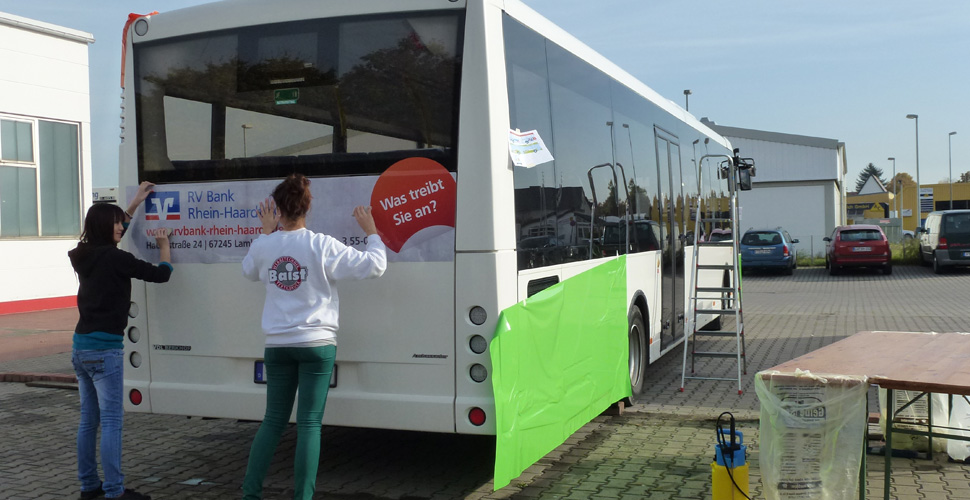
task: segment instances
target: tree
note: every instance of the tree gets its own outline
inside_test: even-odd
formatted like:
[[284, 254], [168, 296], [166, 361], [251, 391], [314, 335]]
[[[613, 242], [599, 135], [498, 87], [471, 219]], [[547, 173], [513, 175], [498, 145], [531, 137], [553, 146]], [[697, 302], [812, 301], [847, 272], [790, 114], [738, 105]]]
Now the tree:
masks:
[[904, 186], [913, 185], [917, 184], [914, 180], [911, 175], [905, 172], [900, 172], [891, 180], [890, 184], [895, 183], [898, 179]]
[[961, 176], [959, 178], [956, 182], [959, 183], [970, 183], [970, 171], [969, 171], [959, 175]]
[[[911, 175], [905, 172], [898, 172], [895, 177], [891, 179], [889, 183], [886, 185], [887, 191], [895, 193], [898, 188], [901, 191], [903, 187], [908, 186], [915, 186], [916, 184], [915, 180], [913, 179]], [[897, 180], [902, 184], [897, 188], [896, 185]]]
[[855, 190], [856, 192], [860, 191], [871, 176], [875, 176], [881, 182], [886, 185], [886, 181], [883, 177], [884, 174], [882, 170], [877, 167], [872, 163], [869, 163], [860, 173], [857, 179]]

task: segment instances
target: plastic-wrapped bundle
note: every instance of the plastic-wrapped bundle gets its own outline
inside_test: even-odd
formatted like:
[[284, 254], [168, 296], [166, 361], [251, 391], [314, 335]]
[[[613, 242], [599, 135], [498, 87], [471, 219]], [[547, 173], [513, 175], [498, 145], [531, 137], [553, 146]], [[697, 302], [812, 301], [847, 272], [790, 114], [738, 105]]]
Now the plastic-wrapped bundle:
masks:
[[[949, 431], [953, 434], [968, 437], [970, 437], [970, 397], [959, 395], [954, 395], [952, 401], [952, 407], [949, 420], [949, 426], [960, 430]], [[966, 441], [951, 439], [947, 441], [947, 451], [950, 458], [960, 461], [966, 461], [970, 455], [970, 441]], [[934, 417], [934, 423], [936, 423], [935, 415]]]
[[[927, 407], [927, 398], [931, 397], [932, 405], [933, 432], [945, 431], [948, 424], [949, 414], [948, 395], [936, 393], [921, 396], [920, 391], [893, 390], [895, 402], [891, 409], [896, 415], [893, 422], [894, 429], [910, 429], [926, 431], [929, 423], [929, 413]], [[892, 438], [892, 449], [897, 450], [910, 450], [922, 452], [928, 451], [929, 437], [925, 436], [894, 432]], [[890, 408], [887, 399], [887, 390], [880, 388], [878, 392], [880, 412], [879, 426], [885, 436], [887, 416]], [[934, 437], [934, 452], [941, 452], [947, 450], [947, 440], [940, 437]]]
[[866, 394], [868, 387], [867, 378], [815, 374], [797, 369], [793, 374], [774, 371], [759, 372], [754, 380], [761, 405], [760, 434], [760, 464], [764, 495], [767, 500], [854, 499], [858, 497], [859, 475], [867, 422]]

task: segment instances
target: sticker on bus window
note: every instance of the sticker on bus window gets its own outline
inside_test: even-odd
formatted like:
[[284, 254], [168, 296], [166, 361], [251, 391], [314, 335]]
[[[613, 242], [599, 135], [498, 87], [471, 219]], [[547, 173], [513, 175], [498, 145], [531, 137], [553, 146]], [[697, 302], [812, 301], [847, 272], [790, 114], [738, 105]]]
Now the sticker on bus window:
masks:
[[554, 159], [536, 130], [532, 130], [524, 132], [509, 129], [509, 147], [510, 155], [515, 166], [530, 168], [540, 164], [548, 162]]

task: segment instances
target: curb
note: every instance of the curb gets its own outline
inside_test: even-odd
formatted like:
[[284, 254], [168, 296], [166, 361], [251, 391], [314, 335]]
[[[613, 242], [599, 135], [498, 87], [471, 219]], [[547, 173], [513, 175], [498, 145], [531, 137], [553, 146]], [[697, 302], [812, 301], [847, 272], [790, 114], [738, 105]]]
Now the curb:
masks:
[[50, 382], [66, 384], [76, 384], [77, 380], [75, 375], [68, 374], [46, 373], [35, 373], [31, 372], [13, 373], [0, 373], [0, 382], [19, 382], [23, 383], [30, 382]]

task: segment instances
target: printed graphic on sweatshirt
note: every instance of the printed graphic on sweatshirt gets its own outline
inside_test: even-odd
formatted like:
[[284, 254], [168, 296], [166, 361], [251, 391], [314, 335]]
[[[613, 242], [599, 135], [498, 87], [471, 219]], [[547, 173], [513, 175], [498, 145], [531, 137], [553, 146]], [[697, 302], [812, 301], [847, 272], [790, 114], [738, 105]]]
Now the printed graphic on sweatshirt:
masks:
[[268, 278], [270, 282], [275, 284], [280, 289], [286, 291], [292, 291], [298, 288], [307, 278], [307, 269], [301, 266], [294, 258], [288, 256], [284, 256], [277, 259], [272, 265], [268, 272]]

